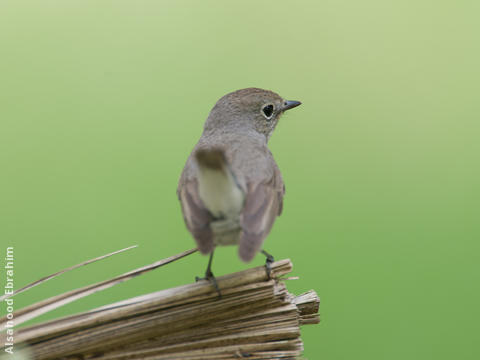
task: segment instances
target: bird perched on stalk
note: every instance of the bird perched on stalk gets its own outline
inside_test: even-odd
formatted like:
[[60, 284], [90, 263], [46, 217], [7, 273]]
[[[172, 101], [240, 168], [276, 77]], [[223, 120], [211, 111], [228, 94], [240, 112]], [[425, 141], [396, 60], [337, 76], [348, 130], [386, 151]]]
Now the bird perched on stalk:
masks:
[[186, 225], [194, 238], [201, 253], [210, 255], [205, 277], [213, 282], [215, 287], [219, 292], [211, 267], [215, 246], [238, 244], [238, 253], [241, 260], [249, 263], [259, 250], [267, 257], [267, 272], [270, 277], [270, 267], [273, 257], [261, 248], [266, 237], [269, 233], [277, 216], [281, 215], [285, 188], [281, 173], [267, 144], [280, 118], [285, 111], [300, 105], [299, 101], [286, 100], [274, 92], [257, 88], [246, 88], [228, 94], [219, 99], [211, 111], [204, 125], [204, 130], [198, 142], [189, 156], [180, 178], [177, 191]]

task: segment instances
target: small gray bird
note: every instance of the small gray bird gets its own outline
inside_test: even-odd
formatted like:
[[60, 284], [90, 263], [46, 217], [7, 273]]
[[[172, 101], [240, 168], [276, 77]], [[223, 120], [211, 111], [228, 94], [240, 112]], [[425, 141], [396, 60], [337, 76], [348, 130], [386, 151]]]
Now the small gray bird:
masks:
[[[204, 125], [204, 130], [197, 144], [188, 158], [180, 178], [177, 191], [186, 225], [194, 238], [201, 253], [210, 255], [205, 278], [211, 279], [218, 290], [211, 268], [214, 249], [218, 245], [228, 245], [239, 244], [238, 253], [241, 260], [248, 263], [261, 248], [264, 240], [269, 233], [275, 220], [281, 213], [285, 188], [280, 171], [267, 145], [270, 137], [284, 111], [300, 105], [300, 101], [287, 101], [274, 92], [257, 88], [246, 88], [228, 94], [219, 99], [211, 111]], [[267, 273], [271, 273], [269, 265], [274, 258], [263, 250], [262, 251], [267, 257]]]

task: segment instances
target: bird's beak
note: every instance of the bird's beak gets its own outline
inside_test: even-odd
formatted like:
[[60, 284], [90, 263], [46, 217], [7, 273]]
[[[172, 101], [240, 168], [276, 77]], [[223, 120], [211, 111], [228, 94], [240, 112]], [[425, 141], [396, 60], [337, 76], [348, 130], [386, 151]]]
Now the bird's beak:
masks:
[[288, 100], [284, 102], [283, 111], [285, 111], [296, 107], [302, 104], [301, 103], [300, 101], [296, 101]]

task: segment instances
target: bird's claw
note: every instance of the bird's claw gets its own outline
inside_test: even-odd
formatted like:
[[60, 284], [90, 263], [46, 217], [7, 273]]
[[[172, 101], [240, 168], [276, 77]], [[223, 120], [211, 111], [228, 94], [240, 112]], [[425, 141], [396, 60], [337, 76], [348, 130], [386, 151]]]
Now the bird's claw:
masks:
[[222, 296], [215, 277], [213, 273], [211, 271], [207, 271], [205, 274], [205, 277], [201, 278], [197, 276], [195, 277], [195, 281], [197, 282], [202, 280], [206, 280], [211, 282], [215, 289], [218, 295], [218, 299], [220, 299]]
[[266, 250], [262, 250], [262, 252], [266, 257], [266, 262], [265, 264], [268, 280], [270, 280], [272, 279], [271, 272], [272, 274], [272, 269], [271, 264], [275, 261], [273, 256], [265, 251]]

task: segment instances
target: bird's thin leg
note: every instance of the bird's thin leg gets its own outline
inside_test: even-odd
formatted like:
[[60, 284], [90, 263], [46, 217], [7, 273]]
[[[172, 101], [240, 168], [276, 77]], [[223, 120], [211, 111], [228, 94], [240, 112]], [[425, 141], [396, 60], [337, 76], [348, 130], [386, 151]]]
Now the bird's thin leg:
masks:
[[273, 256], [264, 250], [260, 250], [262, 251], [260, 252], [266, 256], [266, 261], [265, 265], [268, 278], [269, 279], [271, 279], [271, 264], [275, 261]]
[[213, 257], [214, 251], [213, 249], [210, 255], [208, 264], [207, 269], [205, 275], [206, 279], [207, 278], [213, 277], [213, 273], [211, 272], [211, 268]]
[[208, 265], [205, 273], [205, 277], [203, 278], [199, 278], [198, 276], [194, 279], [197, 281], [203, 280], [207, 280], [211, 281], [214, 287], [218, 294], [219, 298], [221, 298], [221, 293], [219, 288], [215, 277], [212, 271], [211, 272], [211, 268], [213, 257], [214, 251], [213, 249], [210, 255]]

